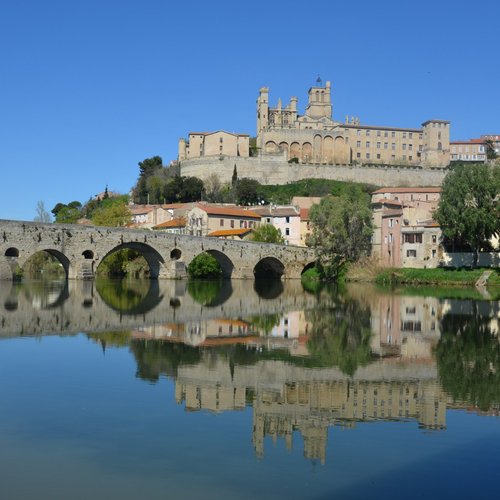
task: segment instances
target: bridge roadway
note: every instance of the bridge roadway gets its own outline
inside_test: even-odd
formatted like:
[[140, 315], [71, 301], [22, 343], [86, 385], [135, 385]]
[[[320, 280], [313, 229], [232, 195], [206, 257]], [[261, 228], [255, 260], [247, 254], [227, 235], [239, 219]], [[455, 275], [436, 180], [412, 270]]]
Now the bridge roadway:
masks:
[[253, 278], [257, 275], [272, 276], [284, 278], [299, 278], [304, 269], [315, 261], [314, 251], [308, 248], [183, 235], [178, 235], [151, 230], [56, 224], [47, 224], [31, 222], [0, 220], [0, 279], [11, 280], [17, 266], [22, 268], [29, 257], [40, 251], [46, 251], [56, 257], [64, 267], [68, 279], [92, 279], [98, 266], [106, 256], [119, 249], [130, 248], [140, 252], [150, 265], [150, 278], [180, 278], [186, 276], [186, 269], [192, 259], [203, 252], [208, 252], [216, 258], [222, 267], [224, 277], [240, 279]]

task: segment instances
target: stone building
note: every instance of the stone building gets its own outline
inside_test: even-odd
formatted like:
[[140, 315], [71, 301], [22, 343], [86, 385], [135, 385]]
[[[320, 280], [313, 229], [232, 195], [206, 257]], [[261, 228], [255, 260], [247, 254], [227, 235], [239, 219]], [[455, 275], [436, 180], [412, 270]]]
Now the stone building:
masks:
[[462, 161], [485, 162], [487, 158], [487, 153], [485, 140], [481, 139], [471, 139], [463, 141], [454, 141], [450, 142], [450, 161]]
[[414, 188], [402, 187], [382, 188], [372, 193], [372, 207], [374, 230], [372, 241], [372, 255], [380, 260], [381, 264], [385, 266], [418, 268], [435, 267], [439, 264], [442, 252], [440, 245], [441, 235], [441, 229], [433, 219], [433, 213], [437, 208], [441, 194], [441, 188], [431, 187]]
[[236, 134], [221, 130], [212, 132], [190, 132], [188, 142], [183, 138], [179, 139], [178, 161], [195, 158], [225, 155], [237, 157], [249, 157], [249, 138], [248, 134]]
[[260, 223], [261, 217], [252, 211], [234, 206], [219, 206], [200, 203], [189, 211], [186, 215], [187, 223], [186, 230], [186, 234], [197, 236], [206, 236], [217, 231], [225, 230], [244, 229], [251, 229], [257, 227]]
[[271, 107], [269, 103], [269, 89], [265, 87], [261, 88], [257, 102], [257, 145], [265, 154], [284, 154], [286, 159], [301, 163], [340, 164], [362, 163], [373, 164], [421, 165], [425, 167], [446, 167], [449, 163], [449, 139], [450, 131], [449, 122], [444, 120], [428, 120], [419, 128], [401, 128], [385, 126], [362, 125], [357, 117], [346, 118], [344, 123], [333, 119], [330, 81], [323, 87], [319, 78], [317, 84], [308, 90], [308, 102], [303, 116], [297, 113], [297, 97], [292, 97], [288, 105], [283, 106], [280, 99], [276, 107]]

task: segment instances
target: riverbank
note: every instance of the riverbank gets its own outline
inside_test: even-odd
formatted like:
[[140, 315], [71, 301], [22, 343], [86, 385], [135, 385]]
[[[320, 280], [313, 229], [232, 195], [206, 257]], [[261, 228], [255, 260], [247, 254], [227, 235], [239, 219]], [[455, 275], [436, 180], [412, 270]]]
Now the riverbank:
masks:
[[482, 268], [472, 269], [460, 268], [462, 269], [442, 268], [424, 269], [402, 268], [382, 268], [374, 269], [369, 267], [364, 272], [363, 268], [357, 267], [350, 268], [345, 278], [349, 281], [368, 281], [383, 285], [429, 285], [452, 286], [474, 286], [486, 270], [492, 271], [486, 283], [487, 287], [494, 286], [500, 286], [500, 273], [498, 269], [488, 269]]

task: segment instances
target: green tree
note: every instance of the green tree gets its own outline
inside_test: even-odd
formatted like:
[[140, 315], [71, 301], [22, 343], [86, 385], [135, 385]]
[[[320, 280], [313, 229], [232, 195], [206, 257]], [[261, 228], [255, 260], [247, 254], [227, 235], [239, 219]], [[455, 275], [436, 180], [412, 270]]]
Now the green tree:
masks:
[[195, 257], [188, 266], [188, 272], [190, 277], [194, 279], [214, 279], [222, 277], [222, 270], [217, 260], [211, 255], [206, 252], [204, 252]]
[[495, 146], [492, 140], [488, 139], [484, 141], [485, 143], [486, 151], [487, 155], [487, 159], [492, 159], [490, 160], [496, 159], [498, 158], [498, 154], [496, 152]]
[[96, 209], [93, 213], [92, 218], [92, 222], [97, 225], [115, 227], [123, 227], [131, 221], [131, 213], [126, 203], [120, 199], [115, 202], [111, 202], [114, 200], [108, 199], [108, 203]]
[[491, 314], [480, 315], [477, 309], [477, 303], [472, 302], [472, 314], [446, 314], [443, 318], [441, 324], [442, 335], [436, 348], [436, 358], [440, 380], [444, 390], [456, 401], [465, 402], [478, 406], [483, 410], [489, 410], [492, 405], [497, 404], [500, 400], [500, 346], [497, 335], [491, 328]]
[[318, 269], [324, 280], [337, 280], [344, 270], [347, 262], [353, 262], [358, 260], [362, 257], [368, 255], [371, 249], [371, 238], [373, 231], [368, 195], [359, 187], [351, 186], [338, 197], [328, 196], [322, 199], [319, 205], [313, 205], [310, 212], [310, 218], [313, 228], [308, 244], [316, 248]]
[[474, 164], [458, 164], [448, 173], [443, 182], [440, 202], [434, 217], [442, 228], [444, 236], [459, 245], [468, 244], [474, 253], [473, 267], [477, 265], [479, 252], [484, 245], [488, 246], [487, 241], [494, 235], [500, 234], [500, 166], [492, 166], [478, 163]]
[[252, 237], [252, 241], [267, 243], [284, 244], [284, 239], [280, 230], [272, 225], [270, 224], [263, 224], [253, 230]]
[[52, 222], [51, 221], [51, 217], [50, 215], [45, 208], [44, 202], [40, 200], [40, 201], [37, 202], [36, 211], [36, 215], [34, 219], [35, 222], [48, 223]]
[[81, 213], [79, 209], [70, 207], [69, 206], [65, 206], [59, 210], [56, 216], [55, 223], [64, 223], [68, 224], [75, 223], [81, 217]]
[[163, 169], [162, 159], [159, 155], [154, 157], [148, 158], [138, 163], [140, 172], [138, 180], [134, 190], [134, 200], [139, 203], [143, 204], [148, 203], [148, 192], [147, 179], [155, 175]]
[[247, 178], [244, 178], [237, 181], [235, 188], [236, 202], [241, 205], [252, 205], [257, 204], [261, 201], [261, 197], [259, 194], [260, 183], [256, 180]]

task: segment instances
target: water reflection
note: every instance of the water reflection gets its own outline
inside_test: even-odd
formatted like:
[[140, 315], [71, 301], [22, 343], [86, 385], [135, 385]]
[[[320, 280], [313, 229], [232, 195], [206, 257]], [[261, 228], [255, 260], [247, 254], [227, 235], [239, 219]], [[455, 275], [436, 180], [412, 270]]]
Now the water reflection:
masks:
[[105, 351], [111, 347], [128, 348], [135, 361], [137, 377], [151, 383], [167, 376], [175, 382], [175, 401], [189, 411], [226, 412], [253, 406], [252, 442], [257, 456], [264, 456], [266, 437], [283, 439], [288, 447], [292, 448], [295, 432], [301, 433], [305, 457], [325, 463], [329, 427], [337, 425], [352, 429], [359, 422], [385, 420], [395, 422], [414, 421], [423, 429], [437, 430], [446, 429], [446, 408], [465, 408], [482, 413], [498, 415], [500, 398], [499, 302], [450, 296], [439, 290], [435, 295], [395, 293], [367, 286], [350, 286], [345, 289], [319, 288], [310, 293], [297, 282], [249, 286], [245, 281], [200, 283], [146, 281], [54, 284], [47, 288], [25, 284], [0, 289], [0, 320], [2, 336], [84, 332]]

